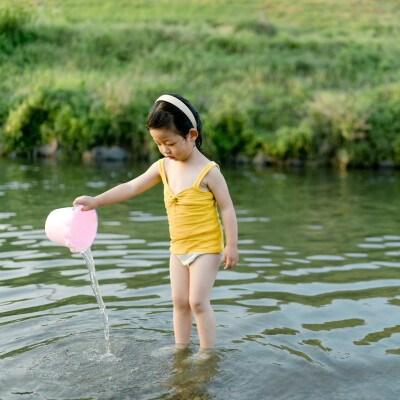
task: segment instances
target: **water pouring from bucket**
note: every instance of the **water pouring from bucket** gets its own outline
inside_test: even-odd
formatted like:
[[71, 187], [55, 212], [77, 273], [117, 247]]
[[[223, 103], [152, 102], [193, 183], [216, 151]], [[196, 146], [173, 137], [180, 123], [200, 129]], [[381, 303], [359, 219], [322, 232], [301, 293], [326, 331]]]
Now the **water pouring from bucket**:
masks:
[[45, 231], [48, 239], [58, 244], [69, 248], [72, 253], [81, 253], [87, 265], [90, 275], [91, 286], [102, 314], [104, 326], [104, 333], [107, 345], [107, 353], [110, 353], [109, 330], [108, 316], [105, 305], [100, 293], [93, 257], [91, 251], [91, 246], [97, 233], [98, 221], [96, 210], [82, 211], [83, 205], [77, 204], [73, 207], [67, 207], [54, 210], [48, 215], [45, 225]]

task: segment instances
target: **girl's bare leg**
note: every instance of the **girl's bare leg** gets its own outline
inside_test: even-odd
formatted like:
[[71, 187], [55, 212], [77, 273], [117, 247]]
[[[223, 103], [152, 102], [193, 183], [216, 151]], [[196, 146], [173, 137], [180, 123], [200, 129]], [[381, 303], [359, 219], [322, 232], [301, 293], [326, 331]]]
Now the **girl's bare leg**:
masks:
[[216, 321], [214, 313], [211, 307], [210, 300], [211, 291], [217, 274], [221, 259], [219, 254], [204, 254], [195, 259], [190, 265], [189, 270], [190, 274], [189, 291], [189, 299], [190, 307], [194, 314], [197, 326], [201, 350], [214, 349], [216, 330]]
[[192, 317], [189, 300], [189, 286], [190, 282], [189, 277], [189, 269], [181, 263], [181, 262], [175, 255], [171, 254], [170, 261], [170, 275], [173, 306], [173, 321], [175, 340], [177, 348], [183, 348], [187, 346], [189, 342], [192, 324]]

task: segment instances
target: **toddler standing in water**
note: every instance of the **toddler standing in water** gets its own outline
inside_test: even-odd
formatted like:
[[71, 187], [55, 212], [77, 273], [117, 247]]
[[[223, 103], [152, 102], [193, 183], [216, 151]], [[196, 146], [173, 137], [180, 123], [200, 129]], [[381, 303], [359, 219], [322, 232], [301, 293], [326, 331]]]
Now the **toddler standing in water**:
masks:
[[[192, 324], [192, 311], [195, 317], [200, 343], [199, 358], [209, 358], [209, 350], [214, 349], [216, 325], [215, 316], [210, 304], [210, 294], [222, 259], [226, 269], [234, 267], [238, 260], [237, 241], [237, 223], [234, 209], [226, 183], [217, 165], [206, 158], [199, 150], [202, 142], [200, 116], [189, 101], [177, 95], [163, 95], [157, 99], [150, 112], [146, 126], [164, 158], [157, 161], [144, 173], [136, 178], [95, 197], [83, 196], [76, 198], [73, 204], [84, 204], [83, 211], [127, 200], [149, 189], [161, 181], [164, 185], [164, 200], [168, 217], [171, 242], [170, 273], [173, 307], [173, 320], [175, 339], [177, 349], [183, 349], [188, 346]], [[226, 244], [224, 248], [222, 228], [217, 212], [217, 204], [220, 211], [225, 233]]]

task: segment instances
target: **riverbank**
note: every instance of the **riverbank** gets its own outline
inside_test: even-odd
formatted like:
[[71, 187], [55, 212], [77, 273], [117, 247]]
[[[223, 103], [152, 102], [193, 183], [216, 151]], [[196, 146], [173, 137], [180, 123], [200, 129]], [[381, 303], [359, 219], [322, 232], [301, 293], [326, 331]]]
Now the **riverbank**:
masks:
[[74, 0], [47, 0], [14, 4], [7, 0], [0, 8], [0, 150], [3, 155], [36, 156], [44, 145], [57, 143], [57, 158], [80, 157], [87, 151], [100, 146], [118, 146], [136, 160], [152, 158], [158, 153], [145, 129], [146, 116], [155, 98], [162, 92], [178, 92], [190, 99], [200, 112], [204, 125], [204, 151], [213, 158], [223, 160], [257, 160], [262, 163], [311, 162], [349, 166], [400, 165], [400, 29], [397, 22], [400, 12], [397, 1], [352, 1], [340, 0], [334, 3], [285, 0], [276, 4], [254, 1], [245, 3], [222, 1], [215, 3], [191, 1], [127, 2], [80, 3]]

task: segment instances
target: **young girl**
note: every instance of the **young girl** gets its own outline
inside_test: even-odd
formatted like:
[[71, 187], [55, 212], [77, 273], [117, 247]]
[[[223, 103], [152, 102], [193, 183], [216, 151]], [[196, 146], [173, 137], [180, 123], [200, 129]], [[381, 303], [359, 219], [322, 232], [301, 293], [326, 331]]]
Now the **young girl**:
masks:
[[[202, 142], [200, 117], [194, 107], [185, 99], [177, 95], [168, 94], [158, 98], [152, 108], [147, 121], [147, 127], [163, 158], [154, 163], [146, 172], [129, 182], [119, 185], [108, 191], [95, 197], [83, 196], [76, 198], [73, 204], [84, 204], [83, 211], [127, 200], [151, 188], [162, 180], [164, 187], [164, 201], [168, 217], [171, 242], [170, 273], [173, 307], [173, 320], [175, 339], [177, 349], [183, 349], [188, 346], [192, 324], [192, 311], [195, 317], [200, 343], [199, 357], [208, 358], [210, 350], [214, 348], [216, 325], [215, 316], [210, 304], [210, 294], [222, 259], [226, 269], [234, 267], [238, 260], [237, 241], [237, 223], [234, 209], [226, 183], [217, 165], [206, 158], [199, 150]], [[224, 249], [222, 229], [217, 212], [217, 203], [219, 208], [225, 233], [226, 244]]]

